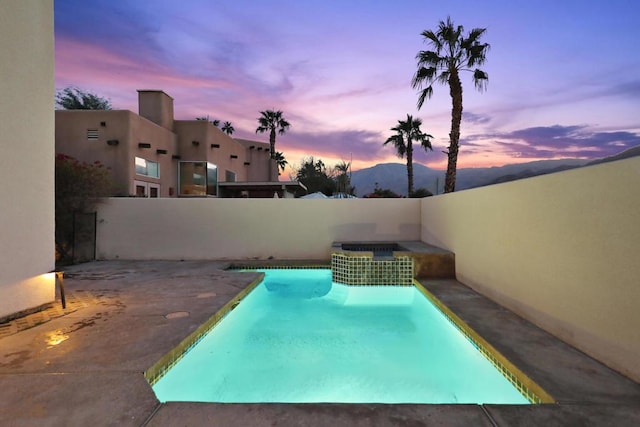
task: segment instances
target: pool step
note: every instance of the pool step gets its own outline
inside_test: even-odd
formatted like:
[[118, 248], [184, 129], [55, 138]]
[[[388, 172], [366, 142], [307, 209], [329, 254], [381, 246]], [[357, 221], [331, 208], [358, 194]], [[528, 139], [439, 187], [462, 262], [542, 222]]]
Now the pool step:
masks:
[[[368, 263], [362, 259], [367, 258], [375, 262], [387, 262], [408, 257], [412, 260], [411, 282], [413, 278], [422, 279], [436, 278], [441, 279], [455, 279], [455, 253], [420, 241], [403, 241], [399, 242], [334, 242], [332, 246], [332, 270], [335, 263], [339, 264], [337, 276], [342, 280], [338, 283], [353, 282], [345, 284], [375, 284], [363, 282], [369, 278], [386, 283], [388, 274], [379, 279], [380, 274], [377, 268], [367, 276], [367, 269], [372, 268], [361, 265]], [[379, 268], [389, 268], [392, 275], [395, 267], [387, 265]], [[401, 284], [406, 284], [406, 278], [400, 278]], [[338, 256], [334, 261], [334, 255]]]

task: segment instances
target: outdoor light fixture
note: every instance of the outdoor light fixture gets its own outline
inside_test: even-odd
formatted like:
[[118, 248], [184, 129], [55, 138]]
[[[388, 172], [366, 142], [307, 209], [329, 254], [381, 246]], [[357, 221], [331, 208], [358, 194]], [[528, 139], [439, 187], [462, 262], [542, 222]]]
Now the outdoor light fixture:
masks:
[[218, 144], [211, 144], [211, 148], [220, 148], [220, 145]]
[[55, 281], [54, 286], [59, 285], [62, 308], [65, 309], [66, 307], [66, 300], [64, 286], [64, 272], [62, 271], [57, 270], [53, 270], [49, 272], [54, 274], [54, 279]]
[[111, 139], [113, 140], [107, 140], [107, 144], [111, 146], [117, 146], [119, 144], [119, 140], [115, 139]]
[[167, 150], [165, 149], [157, 149], [156, 152], [158, 154], [167, 154]]
[[199, 144], [199, 141], [193, 140], [192, 143], [194, 146], [199, 146], [200, 142]]
[[151, 148], [151, 144], [149, 143], [139, 143], [138, 146], [140, 148]]

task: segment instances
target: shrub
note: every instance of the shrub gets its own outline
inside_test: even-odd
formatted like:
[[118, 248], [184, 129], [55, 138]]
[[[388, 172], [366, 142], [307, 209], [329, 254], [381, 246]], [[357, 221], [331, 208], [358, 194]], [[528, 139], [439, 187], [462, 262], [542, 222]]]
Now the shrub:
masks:
[[87, 213], [94, 209], [100, 198], [110, 195], [113, 188], [108, 169], [98, 161], [91, 164], [79, 161], [73, 157], [62, 154], [57, 154], [55, 160], [55, 230], [56, 262], [68, 262], [72, 261], [71, 251], [73, 243], [73, 225], [75, 213]]

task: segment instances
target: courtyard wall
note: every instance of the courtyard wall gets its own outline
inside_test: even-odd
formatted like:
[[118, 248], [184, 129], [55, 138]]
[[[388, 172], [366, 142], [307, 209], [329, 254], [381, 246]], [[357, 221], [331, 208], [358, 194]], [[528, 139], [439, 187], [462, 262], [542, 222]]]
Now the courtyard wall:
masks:
[[318, 200], [288, 199], [168, 199], [111, 198], [99, 207], [97, 237], [97, 257], [103, 259], [257, 259], [329, 259], [332, 242], [353, 240], [378, 241], [420, 240], [420, 199], [322, 199]]
[[422, 199], [422, 240], [455, 252], [457, 279], [590, 355], [636, 380], [640, 381], [640, 269], [640, 157], [638, 157], [544, 176]]

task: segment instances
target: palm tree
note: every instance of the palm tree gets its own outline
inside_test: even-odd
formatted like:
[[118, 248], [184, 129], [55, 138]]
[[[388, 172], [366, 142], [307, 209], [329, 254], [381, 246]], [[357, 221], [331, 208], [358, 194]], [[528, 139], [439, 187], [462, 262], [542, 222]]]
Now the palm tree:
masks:
[[288, 163], [288, 162], [285, 158], [282, 152], [276, 152], [275, 155], [275, 159], [276, 163], [280, 169], [284, 172], [285, 168]]
[[282, 111], [267, 110], [259, 112], [262, 116], [258, 118], [259, 125], [256, 130], [256, 133], [263, 133], [269, 131], [270, 133], [270, 150], [271, 158], [274, 159], [276, 154], [275, 148], [276, 130], [281, 136], [287, 131], [290, 126], [290, 124], [284, 119]]
[[351, 163], [348, 163], [343, 160], [340, 163], [336, 164], [334, 169], [337, 173], [336, 177], [335, 177], [338, 195], [341, 193], [346, 195], [353, 194], [354, 187], [351, 186], [350, 175], [348, 174]]
[[221, 129], [224, 132], [228, 135], [232, 135], [235, 130], [230, 121], [225, 121]]
[[432, 150], [431, 141], [432, 136], [428, 134], [423, 133], [420, 127], [422, 124], [422, 120], [418, 118], [414, 119], [411, 115], [407, 114], [406, 121], [399, 120], [397, 125], [390, 129], [397, 133], [387, 139], [382, 145], [392, 143], [396, 149], [398, 157], [403, 158], [406, 154], [408, 183], [408, 196], [412, 195], [414, 186], [413, 179], [413, 142], [419, 142], [422, 147], [426, 150]]
[[480, 39], [484, 34], [487, 28], [474, 28], [465, 36], [463, 26], [456, 26], [448, 16], [446, 22], [440, 21], [437, 31], [426, 30], [420, 33], [433, 50], [420, 51], [416, 56], [418, 69], [412, 80], [413, 89], [419, 89], [420, 93], [417, 105], [419, 110], [426, 99], [431, 97], [433, 92], [432, 86], [434, 82], [448, 85], [452, 102], [452, 112], [450, 138], [450, 144], [447, 152], [448, 160], [444, 192], [451, 192], [455, 190], [457, 160], [459, 148], [460, 128], [463, 108], [462, 101], [462, 85], [460, 79], [460, 71], [473, 71], [473, 79], [476, 89], [483, 91], [486, 87], [488, 77], [487, 73], [475, 67], [483, 64], [486, 59], [486, 54], [490, 47], [488, 43], [481, 43]]

